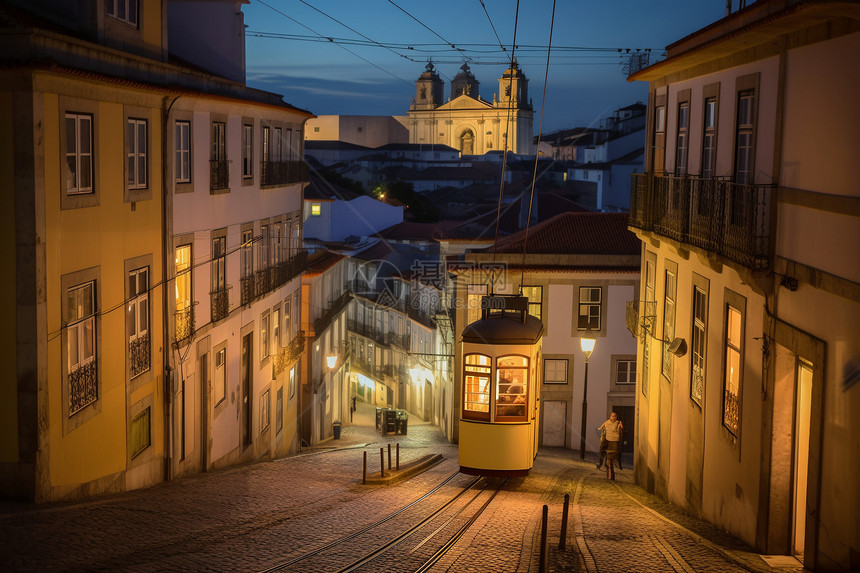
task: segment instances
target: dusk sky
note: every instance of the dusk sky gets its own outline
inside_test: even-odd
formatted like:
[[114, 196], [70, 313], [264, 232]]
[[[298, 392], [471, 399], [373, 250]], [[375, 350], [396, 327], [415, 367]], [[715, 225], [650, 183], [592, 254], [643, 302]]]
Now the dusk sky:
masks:
[[[517, 0], [436, 0], [430, 3], [405, 0], [252, 0], [245, 7], [248, 85], [282, 94], [287, 102], [317, 114], [405, 115], [416, 90], [414, 83], [431, 57], [445, 83], [445, 98], [450, 95], [450, 82], [466, 58], [480, 83], [480, 96], [491, 102], [513, 41]], [[595, 0], [591, 2], [558, 0], [556, 8], [542, 132], [577, 126], [594, 126], [617, 108], [648, 99], [645, 82], [628, 83], [618, 50], [651, 49], [651, 62], [661, 59], [665, 46], [724, 17], [726, 0]], [[534, 130], [538, 132], [553, 0], [520, 1], [515, 56], [529, 80], [529, 93], [535, 107]]]

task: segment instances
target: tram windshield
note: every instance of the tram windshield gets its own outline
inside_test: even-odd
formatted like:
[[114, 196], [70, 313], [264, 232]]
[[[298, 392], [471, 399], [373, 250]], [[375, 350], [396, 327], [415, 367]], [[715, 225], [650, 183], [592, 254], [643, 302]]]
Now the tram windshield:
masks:
[[496, 417], [520, 417], [525, 418], [526, 414], [528, 379], [528, 357], [512, 355], [497, 358]]
[[489, 356], [478, 354], [470, 354], [465, 356], [464, 379], [464, 417], [486, 418], [489, 414], [490, 402], [490, 384], [491, 360]]

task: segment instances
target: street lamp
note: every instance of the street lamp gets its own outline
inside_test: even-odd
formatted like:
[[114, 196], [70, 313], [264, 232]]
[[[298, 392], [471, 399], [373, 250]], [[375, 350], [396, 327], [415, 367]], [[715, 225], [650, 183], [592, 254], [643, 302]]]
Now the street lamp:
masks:
[[586, 423], [587, 409], [587, 395], [588, 373], [588, 361], [595, 347], [596, 340], [588, 338], [580, 338], [581, 348], [585, 356], [585, 370], [583, 392], [582, 409], [580, 453], [580, 458], [584, 460], [585, 448]]

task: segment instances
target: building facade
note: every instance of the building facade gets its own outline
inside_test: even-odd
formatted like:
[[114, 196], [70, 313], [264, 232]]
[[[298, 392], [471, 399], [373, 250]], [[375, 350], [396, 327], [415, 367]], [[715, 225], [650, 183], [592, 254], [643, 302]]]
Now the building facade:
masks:
[[846, 73], [842, 63], [860, 55], [860, 6], [851, 2], [759, 1], [668, 47], [668, 58], [633, 74], [630, 79], [649, 82], [646, 174], [633, 177], [630, 226], [643, 241], [640, 305], [632, 328], [640, 334], [638, 352], [636, 478], [641, 485], [743, 539], [762, 553], [795, 555], [810, 570], [855, 570], [860, 566], [857, 507], [860, 445], [854, 413], [860, 410], [860, 326], [860, 214], [854, 132], [844, 126], [860, 125], [856, 103], [860, 88], [857, 74]]
[[466, 63], [452, 82], [450, 100], [443, 101], [443, 82], [432, 63], [428, 63], [425, 70], [416, 82], [416, 94], [408, 113], [409, 143], [426, 145], [441, 144], [457, 149], [464, 155], [482, 155], [490, 151], [511, 151], [516, 154], [534, 155], [533, 122], [534, 111], [528, 95], [528, 80], [516, 62], [499, 77], [499, 95], [494, 94], [492, 102], [481, 99], [478, 88], [479, 84]]

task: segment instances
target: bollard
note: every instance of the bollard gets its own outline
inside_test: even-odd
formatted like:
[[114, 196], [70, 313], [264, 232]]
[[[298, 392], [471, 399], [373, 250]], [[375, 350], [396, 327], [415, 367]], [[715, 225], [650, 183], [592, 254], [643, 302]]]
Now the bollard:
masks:
[[396, 445], [396, 469], [399, 470], [399, 441]]
[[385, 473], [384, 452], [384, 448], [380, 448], [380, 459], [381, 473], [381, 477], [385, 478]]
[[542, 512], [541, 533], [539, 564], [539, 573], [547, 573], [547, 539], [548, 517], [548, 506], [544, 504]]
[[563, 512], [561, 526], [561, 530], [559, 542], [558, 549], [564, 551], [566, 548], [566, 542], [567, 526], [569, 511], [569, 494], [566, 493], [564, 497]]
[[390, 471], [392, 466], [391, 459], [391, 445], [390, 443], [386, 446], [388, 446], [388, 468]]
[[367, 464], [367, 453], [365, 450], [363, 453], [363, 463], [362, 480], [362, 484], [366, 484]]

